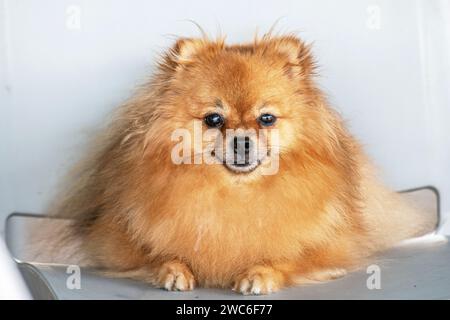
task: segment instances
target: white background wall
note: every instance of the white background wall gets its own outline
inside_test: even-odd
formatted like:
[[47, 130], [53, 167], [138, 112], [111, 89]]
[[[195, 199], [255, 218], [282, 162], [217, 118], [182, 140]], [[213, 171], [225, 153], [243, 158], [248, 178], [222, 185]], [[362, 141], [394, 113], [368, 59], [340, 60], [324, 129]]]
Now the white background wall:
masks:
[[0, 221], [12, 211], [43, 212], [47, 202], [54, 192], [59, 178], [78, 157], [91, 133], [104, 124], [108, 113], [130, 95], [134, 86], [142, 81], [152, 71], [152, 64], [158, 53], [171, 44], [174, 35], [192, 36], [199, 33], [187, 19], [194, 20], [214, 35], [219, 26], [230, 42], [251, 40], [257, 27], [263, 33], [279, 18], [278, 31], [299, 31], [302, 37], [315, 43], [314, 50], [321, 66], [320, 83], [334, 105], [348, 121], [352, 131], [359, 137], [382, 170], [385, 181], [397, 190], [425, 185], [434, 185], [441, 190], [444, 211], [450, 212], [450, 3], [444, 0], [385, 0], [221, 1], [160, 1], [0, 0]]

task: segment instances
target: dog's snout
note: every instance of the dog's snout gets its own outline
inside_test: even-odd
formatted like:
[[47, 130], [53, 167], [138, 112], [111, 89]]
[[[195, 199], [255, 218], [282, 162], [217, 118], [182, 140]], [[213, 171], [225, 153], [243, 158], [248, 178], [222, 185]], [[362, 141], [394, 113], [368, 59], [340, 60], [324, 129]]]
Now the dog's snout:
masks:
[[236, 136], [232, 141], [232, 146], [235, 154], [249, 154], [251, 150], [253, 147], [253, 143], [249, 136]]
[[240, 167], [242, 168], [247, 167], [251, 167], [257, 163], [257, 156], [256, 152], [257, 142], [256, 138], [251, 135], [243, 134], [233, 136], [227, 144], [227, 161], [232, 164], [234, 168]]

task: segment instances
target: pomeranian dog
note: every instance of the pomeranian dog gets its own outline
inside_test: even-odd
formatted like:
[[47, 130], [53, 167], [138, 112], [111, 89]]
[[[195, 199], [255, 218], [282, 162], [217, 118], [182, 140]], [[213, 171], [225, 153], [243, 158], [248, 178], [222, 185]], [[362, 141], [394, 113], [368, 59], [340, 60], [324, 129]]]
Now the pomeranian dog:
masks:
[[[227, 45], [223, 39], [180, 38], [163, 57], [152, 79], [121, 107], [111, 124], [94, 147], [68, 193], [54, 210], [61, 216], [72, 218], [71, 236], [81, 240], [83, 253], [87, 255], [91, 264], [111, 275], [141, 279], [166, 290], [191, 290], [196, 286], [229, 288], [244, 294], [267, 294], [292, 285], [334, 279], [359, 266], [370, 255], [403, 239], [423, 234], [433, 229], [436, 221], [426, 217], [377, 180], [373, 167], [357, 140], [348, 132], [339, 116], [329, 105], [315, 82], [315, 63], [309, 46], [294, 35], [280, 36], [266, 35], [247, 44]], [[207, 147], [198, 148], [198, 130], [209, 136]]]

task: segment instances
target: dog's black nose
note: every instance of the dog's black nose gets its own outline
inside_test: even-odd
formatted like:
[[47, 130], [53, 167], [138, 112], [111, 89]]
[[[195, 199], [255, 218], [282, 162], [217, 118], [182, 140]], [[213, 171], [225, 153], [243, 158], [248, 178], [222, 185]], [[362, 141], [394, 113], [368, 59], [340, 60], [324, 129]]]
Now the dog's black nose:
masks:
[[235, 154], [243, 155], [245, 154], [249, 154], [253, 146], [253, 143], [249, 136], [235, 136], [232, 142], [232, 146]]

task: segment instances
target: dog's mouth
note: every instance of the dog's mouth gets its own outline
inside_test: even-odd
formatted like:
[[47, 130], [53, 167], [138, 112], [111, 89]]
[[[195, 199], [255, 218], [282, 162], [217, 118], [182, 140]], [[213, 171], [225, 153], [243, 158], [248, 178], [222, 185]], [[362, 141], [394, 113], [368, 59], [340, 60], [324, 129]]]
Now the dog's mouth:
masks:
[[239, 159], [235, 156], [231, 158], [223, 158], [214, 153], [214, 151], [213, 151], [212, 155], [229, 170], [234, 173], [249, 173], [253, 171], [262, 163], [262, 159], [250, 159], [247, 154], [247, 156], [243, 159], [241, 158]]
[[257, 161], [240, 163], [234, 162], [224, 161], [224, 166], [228, 169], [236, 173], [248, 173], [254, 170], [261, 164], [261, 160], [255, 160]]

